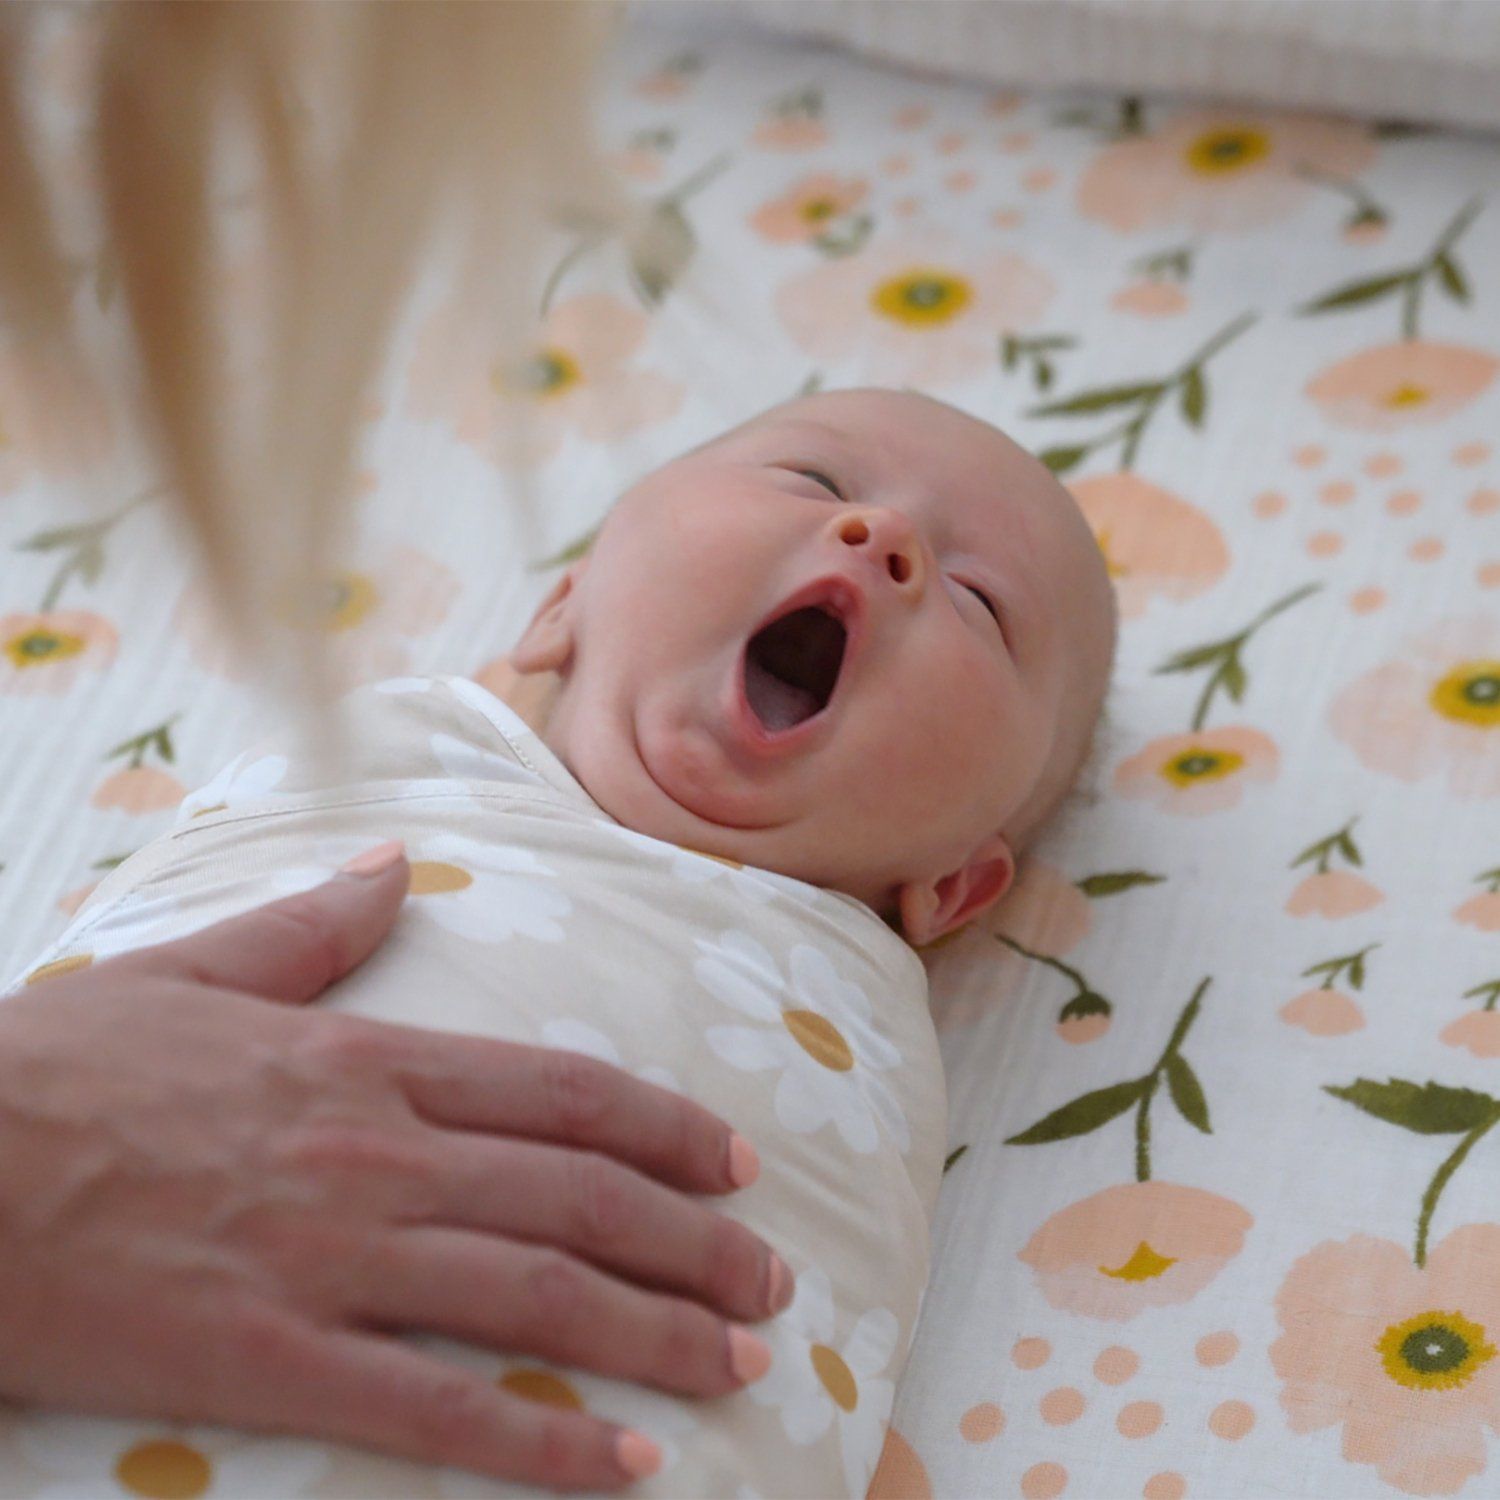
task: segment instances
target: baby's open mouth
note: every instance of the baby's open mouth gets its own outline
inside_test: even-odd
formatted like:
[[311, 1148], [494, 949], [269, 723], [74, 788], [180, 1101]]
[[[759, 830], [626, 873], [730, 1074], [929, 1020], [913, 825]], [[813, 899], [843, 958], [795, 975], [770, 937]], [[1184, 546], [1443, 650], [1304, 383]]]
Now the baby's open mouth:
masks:
[[752, 711], [769, 732], [776, 733], [795, 727], [826, 707], [836, 687], [845, 651], [847, 632], [841, 620], [817, 605], [796, 609], [767, 625], [752, 636], [747, 646], [744, 678], [745, 694]]

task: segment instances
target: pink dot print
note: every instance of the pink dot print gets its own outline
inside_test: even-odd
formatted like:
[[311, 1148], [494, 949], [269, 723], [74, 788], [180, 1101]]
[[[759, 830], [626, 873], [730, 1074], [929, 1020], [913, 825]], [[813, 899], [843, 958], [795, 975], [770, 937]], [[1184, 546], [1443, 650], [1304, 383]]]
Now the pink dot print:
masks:
[[1306, 549], [1310, 556], [1321, 558], [1334, 556], [1343, 549], [1343, 539], [1338, 533], [1327, 531], [1320, 531], [1309, 537], [1306, 543]]
[[1472, 467], [1480, 464], [1490, 457], [1491, 451], [1490, 445], [1480, 440], [1461, 445], [1453, 450], [1451, 457], [1454, 464], [1461, 467]]
[[1067, 1425], [1077, 1420], [1083, 1413], [1086, 1404], [1082, 1393], [1072, 1387], [1061, 1387], [1048, 1392], [1041, 1399], [1039, 1406], [1040, 1414], [1045, 1422], [1053, 1426]]
[[1255, 497], [1252, 503], [1252, 511], [1258, 518], [1265, 519], [1273, 518], [1283, 513], [1287, 507], [1286, 497], [1278, 491], [1265, 491]]
[[1476, 578], [1480, 586], [1485, 589], [1500, 588], [1500, 561], [1491, 561], [1481, 565], [1476, 571]]
[[1380, 587], [1371, 586], [1357, 589], [1349, 596], [1348, 605], [1352, 612], [1362, 615], [1375, 612], [1384, 606], [1387, 601], [1386, 591]]
[[931, 108], [923, 103], [903, 107], [895, 112], [892, 118], [893, 125], [899, 129], [915, 129], [926, 123], [931, 118]]
[[1164, 1419], [1164, 1411], [1160, 1403], [1153, 1401], [1137, 1401], [1128, 1404], [1120, 1410], [1116, 1420], [1117, 1430], [1126, 1438], [1137, 1439], [1153, 1435], [1160, 1427]]
[[1142, 1491], [1143, 1500], [1182, 1500], [1187, 1493], [1187, 1484], [1185, 1479], [1180, 1473], [1173, 1471], [1163, 1471], [1149, 1477]]
[[1100, 1352], [1093, 1365], [1093, 1373], [1102, 1383], [1113, 1386], [1123, 1384], [1135, 1375], [1140, 1365], [1140, 1359], [1136, 1352], [1124, 1346], [1112, 1345]]
[[892, 205], [893, 212], [898, 216], [904, 218], [911, 218], [917, 213], [921, 206], [922, 200], [916, 195], [907, 195], [894, 201]]
[[960, 1435], [968, 1442], [978, 1444], [991, 1441], [1005, 1429], [1005, 1419], [1003, 1411], [996, 1403], [984, 1402], [975, 1405], [965, 1412], [959, 1422]]
[[1443, 542], [1438, 537], [1429, 535], [1416, 539], [1408, 549], [1408, 555], [1411, 560], [1419, 562], [1431, 562], [1441, 557], [1445, 549]]
[[1058, 175], [1052, 167], [1039, 167], [1027, 171], [1021, 178], [1021, 186], [1029, 192], [1039, 193], [1047, 191], [1056, 183]]
[[1030, 149], [1034, 143], [1034, 136], [1029, 132], [1011, 132], [1002, 137], [998, 143], [998, 149], [1005, 154], [1020, 154]]
[[1253, 1428], [1255, 1421], [1254, 1409], [1247, 1403], [1240, 1400], [1228, 1400], [1215, 1407], [1208, 1420], [1208, 1426], [1216, 1436], [1229, 1441], [1236, 1441], [1247, 1435]]
[[1324, 484], [1319, 491], [1319, 498], [1326, 506], [1342, 506], [1353, 500], [1356, 492], [1355, 484], [1346, 480], [1335, 480]]
[[1019, 227], [1024, 221], [1024, 216], [1020, 210], [1008, 207], [995, 210], [991, 216], [991, 222], [994, 227], [1002, 229], [1011, 229]]
[[1500, 511], [1500, 490], [1485, 488], [1478, 488], [1466, 500], [1466, 509], [1472, 514], [1477, 516], [1490, 514]]
[[1029, 1336], [1018, 1339], [1011, 1351], [1012, 1362], [1020, 1369], [1031, 1370], [1039, 1368], [1047, 1362], [1052, 1352], [1050, 1343], [1044, 1338]]
[[910, 157], [903, 153], [897, 153], [886, 158], [882, 165], [882, 171], [889, 176], [904, 176], [912, 170], [912, 162]]
[[978, 177], [974, 170], [964, 169], [947, 175], [944, 179], [944, 184], [952, 193], [964, 193], [970, 191], [977, 185]]
[[1362, 467], [1365, 474], [1373, 478], [1386, 478], [1401, 473], [1404, 467], [1402, 459], [1396, 454], [1386, 451], [1374, 454], [1366, 460]]
[[1195, 1346], [1195, 1356], [1201, 1365], [1211, 1368], [1227, 1364], [1236, 1356], [1240, 1347], [1240, 1340], [1233, 1332], [1225, 1330], [1203, 1336]]
[[1385, 501], [1385, 511], [1392, 516], [1403, 516], [1411, 514], [1420, 508], [1422, 498], [1420, 492], [1410, 489], [1404, 489], [1395, 492]]
[[1053, 1462], [1041, 1462], [1026, 1470], [1021, 1479], [1021, 1493], [1025, 1500], [1053, 1500], [1064, 1493], [1068, 1477], [1066, 1469], [1060, 1464]]
[[1323, 463], [1326, 457], [1326, 451], [1322, 446], [1315, 444], [1309, 444], [1300, 447], [1293, 451], [1292, 458], [1294, 463], [1303, 468], [1314, 468]]
[[942, 155], [952, 155], [963, 149], [968, 142], [968, 137], [960, 132], [948, 132], [938, 138], [936, 142], [936, 150]]

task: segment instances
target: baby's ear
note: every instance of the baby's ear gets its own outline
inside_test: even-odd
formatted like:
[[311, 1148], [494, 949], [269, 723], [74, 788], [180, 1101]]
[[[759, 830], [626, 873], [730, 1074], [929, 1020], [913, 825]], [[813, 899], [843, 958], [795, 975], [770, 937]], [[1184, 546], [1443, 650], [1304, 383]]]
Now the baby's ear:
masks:
[[531, 620], [509, 654], [509, 661], [514, 670], [523, 674], [564, 670], [573, 655], [573, 628], [572, 621], [576, 583], [586, 567], [587, 559], [579, 559], [561, 576], [539, 604]]
[[909, 943], [921, 947], [967, 923], [1005, 894], [1014, 880], [1016, 864], [1014, 855], [1004, 835], [996, 834], [986, 839], [962, 867], [931, 882], [908, 882], [899, 890], [899, 908], [903, 930]]

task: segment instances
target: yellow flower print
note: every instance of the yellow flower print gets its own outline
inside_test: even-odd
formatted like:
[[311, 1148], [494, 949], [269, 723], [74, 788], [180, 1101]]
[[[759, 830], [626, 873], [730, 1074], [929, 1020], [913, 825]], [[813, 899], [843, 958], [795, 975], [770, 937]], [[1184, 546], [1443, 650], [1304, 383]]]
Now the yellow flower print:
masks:
[[1495, 1358], [1497, 1350], [1487, 1339], [1485, 1329], [1457, 1311], [1427, 1310], [1388, 1326], [1376, 1343], [1386, 1374], [1397, 1383], [1413, 1390], [1447, 1390], [1467, 1386], [1482, 1366]]
[[1266, 131], [1249, 125], [1214, 125], [1187, 142], [1183, 154], [1189, 170], [1200, 175], [1217, 176], [1244, 170], [1268, 156], [1272, 150], [1270, 134]]
[[963, 313], [974, 301], [975, 289], [967, 280], [940, 267], [915, 266], [876, 285], [871, 294], [871, 305], [878, 313], [897, 322], [916, 327], [929, 327], [948, 323]]
[[1450, 794], [1460, 798], [1500, 798], [1500, 620], [1485, 614], [1447, 618], [1406, 643], [1399, 655], [1358, 677], [1333, 698], [1328, 717], [1332, 731], [1368, 767], [1409, 782], [1437, 774], [1445, 776]]
[[1262, 732], [1244, 725], [1159, 737], [1117, 768], [1113, 785], [1121, 795], [1152, 801], [1168, 812], [1197, 816], [1237, 805], [1248, 782], [1272, 780], [1277, 773], [1280, 758], [1274, 742]]
[[1305, 393], [1333, 426], [1361, 431], [1381, 432], [1440, 422], [1468, 406], [1494, 383], [1500, 362], [1489, 352], [1458, 345], [1413, 338], [1360, 351], [1324, 369], [1308, 383]]
[[84, 672], [101, 670], [113, 661], [119, 643], [115, 628], [99, 615], [87, 611], [57, 610], [36, 613], [12, 614], [0, 617], [0, 694], [65, 693]]

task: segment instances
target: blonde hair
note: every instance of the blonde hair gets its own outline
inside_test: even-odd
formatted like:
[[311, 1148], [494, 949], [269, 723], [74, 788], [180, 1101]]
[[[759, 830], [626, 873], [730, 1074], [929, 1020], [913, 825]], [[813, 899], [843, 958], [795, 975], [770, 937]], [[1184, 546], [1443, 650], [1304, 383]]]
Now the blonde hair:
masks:
[[[128, 370], [107, 377], [119, 389], [122, 374], [162, 480], [204, 557], [231, 627], [271, 667], [260, 628], [273, 595], [317, 579], [348, 508], [355, 442], [368, 393], [422, 259], [444, 230], [456, 235], [456, 287], [471, 326], [495, 330], [496, 353], [517, 358], [536, 325], [540, 253], [552, 219], [621, 228], [632, 214], [594, 149], [589, 128], [592, 67], [616, 13], [602, 0], [486, 0], [482, 3], [260, 3], [136, 0], [74, 13], [95, 35], [84, 146], [97, 206], [99, 272], [115, 278], [132, 335]], [[49, 6], [11, 6], [0, 28], [0, 304], [31, 365], [66, 369], [78, 390], [99, 374], [99, 355], [82, 335], [32, 100], [25, 84]], [[248, 398], [226, 378], [230, 353], [218, 301], [225, 248], [216, 209], [234, 150], [249, 158], [268, 273], [258, 376]]]

